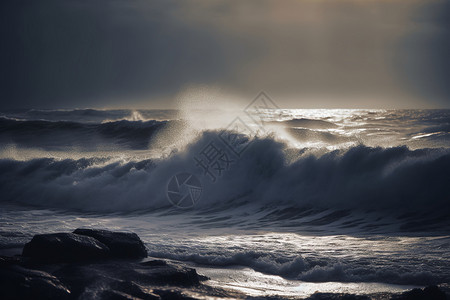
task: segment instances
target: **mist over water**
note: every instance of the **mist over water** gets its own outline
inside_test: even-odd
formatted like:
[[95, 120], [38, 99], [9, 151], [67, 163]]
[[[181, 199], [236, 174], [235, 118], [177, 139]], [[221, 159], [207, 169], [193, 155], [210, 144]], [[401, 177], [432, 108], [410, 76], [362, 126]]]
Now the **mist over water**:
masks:
[[[238, 110], [13, 110], [0, 112], [0, 210], [0, 249], [7, 252], [19, 247], [34, 234], [44, 231], [55, 232], [81, 226], [103, 227], [135, 231], [145, 240], [151, 256], [179, 260], [208, 268], [239, 267], [282, 277], [289, 284], [290, 280], [308, 282], [368, 282], [406, 285], [449, 284], [450, 191], [448, 187], [450, 164], [450, 110], [302, 110], [288, 109], [266, 110], [259, 116], [263, 126]], [[183, 172], [195, 175], [201, 182], [201, 196], [192, 208], [176, 208], [168, 199], [168, 182], [175, 175]], [[196, 161], [211, 142], [228, 156], [229, 165], [213, 178]], [[253, 134], [237, 132], [236, 139], [249, 146], [237, 156], [222, 140], [224, 132], [231, 133], [234, 127], [230, 125], [237, 116]], [[374, 285], [366, 291], [390, 289]]]
[[[16, 111], [4, 112], [0, 118], [1, 170], [3, 201], [48, 207], [119, 213], [123, 211], [148, 210], [169, 206], [164, 188], [172, 176], [182, 171], [198, 175], [203, 180], [205, 196], [196, 208], [201, 209], [219, 205], [226, 207], [230, 201], [263, 205], [349, 209], [385, 209], [448, 212], [450, 193], [446, 186], [449, 158], [450, 110], [297, 110], [279, 109], [264, 112], [262, 130], [254, 120], [235, 111], [170, 111], [134, 110]], [[217, 178], [203, 169], [196, 162], [202, 151], [211, 142], [226, 153], [229, 161], [226, 170], [222, 170]], [[250, 146], [241, 155], [234, 154], [220, 138], [224, 132], [230, 132], [236, 115], [253, 134], [239, 136]]]

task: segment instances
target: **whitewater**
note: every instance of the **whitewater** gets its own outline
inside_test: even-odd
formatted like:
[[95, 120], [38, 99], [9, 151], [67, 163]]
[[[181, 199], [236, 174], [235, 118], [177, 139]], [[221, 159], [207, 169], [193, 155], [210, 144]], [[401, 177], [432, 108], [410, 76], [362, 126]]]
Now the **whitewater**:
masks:
[[[450, 282], [450, 110], [274, 109], [259, 111], [256, 117], [240, 110], [100, 110], [90, 109], [68, 110], [20, 110], [0, 111], [0, 254], [11, 255], [20, 253], [22, 246], [36, 233], [69, 231], [82, 226], [136, 232], [145, 242], [150, 256], [171, 260], [193, 267], [210, 278], [205, 284], [239, 291], [252, 296], [306, 297], [317, 291], [369, 294], [394, 293], [434, 283], [448, 289]], [[174, 176], [188, 174], [197, 179], [195, 193], [189, 189], [192, 205], [174, 205], [170, 183]], [[214, 162], [207, 160], [217, 150]]]

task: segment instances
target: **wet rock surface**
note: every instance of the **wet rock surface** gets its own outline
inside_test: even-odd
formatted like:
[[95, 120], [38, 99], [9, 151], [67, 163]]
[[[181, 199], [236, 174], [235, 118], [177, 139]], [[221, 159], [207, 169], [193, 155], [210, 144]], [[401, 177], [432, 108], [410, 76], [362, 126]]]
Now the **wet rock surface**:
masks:
[[332, 294], [334, 293], [316, 293], [304, 300], [443, 300], [450, 299], [446, 293], [437, 286], [429, 286], [422, 289], [417, 288], [410, 291], [407, 291], [400, 294], [385, 294], [385, 293], [365, 295], [359, 295], [340, 293]]
[[22, 256], [31, 258], [39, 261], [54, 262], [71, 262], [91, 260], [102, 259], [107, 258], [110, 254], [110, 250], [107, 246], [96, 239], [91, 237], [79, 235], [71, 233], [55, 233], [53, 234], [45, 234], [35, 235], [31, 241], [25, 245], [22, 254]]
[[24, 248], [21, 256], [11, 257], [0, 257], [0, 299], [134, 299], [193, 299], [189, 294], [230, 296], [226, 292], [202, 285], [201, 281], [207, 279], [203, 276], [198, 275], [195, 269], [185, 267], [169, 263], [163, 260], [141, 259], [147, 256], [145, 245], [135, 233], [114, 232], [103, 230], [78, 229], [71, 233], [60, 233], [36, 235]]
[[147, 252], [144, 244], [141, 240], [135, 233], [121, 232], [114, 232], [106, 230], [82, 229], [77, 229], [72, 233], [64, 233], [42, 234], [34, 236], [32, 240], [26, 244], [23, 250], [22, 256], [41, 261], [54, 262], [71, 262], [106, 259], [117, 258], [143, 258], [147, 257]]
[[449, 299], [445, 293], [436, 286], [429, 286], [423, 289], [414, 289], [410, 291], [405, 292], [399, 295], [395, 296], [390, 299], [394, 300], [418, 300], [422, 299], [437, 300], [444, 300]]
[[72, 295], [69, 289], [56, 277], [48, 273], [43, 271], [27, 269], [17, 265], [9, 265], [0, 267], [0, 294], [2, 299], [70, 299]]
[[201, 278], [194, 269], [175, 265], [167, 263], [163, 264], [159, 261], [151, 261], [143, 262], [124, 260], [111, 260], [97, 263], [65, 263], [36, 265], [34, 261], [31, 266], [35, 269], [29, 269], [29, 261], [15, 261], [2, 266], [0, 270], [0, 291], [1, 299], [192, 299], [187, 292], [197, 291], [197, 293], [215, 294], [214, 290], [201, 284]]
[[[215, 298], [252, 299], [284, 299], [279, 297], [249, 297], [241, 293], [211, 287], [201, 283], [209, 278], [199, 274], [193, 269], [162, 260], [150, 259], [142, 259], [148, 255], [144, 245], [137, 234], [87, 229], [78, 229], [71, 233], [61, 233], [36, 235], [24, 248], [22, 256], [8, 257], [0, 256], [0, 299], [106, 299], [202, 299]], [[380, 295], [363, 295], [316, 293], [306, 299], [312, 300], [332, 299], [339, 300], [364, 300], [368, 299], [381, 300], [440, 300], [449, 299], [448, 295], [436, 285], [421, 289], [416, 289], [397, 295], [388, 294]], [[292, 299], [297, 297], [284, 298]]]
[[91, 237], [106, 245], [110, 250], [110, 255], [114, 257], [121, 258], [143, 258], [147, 257], [147, 252], [144, 244], [138, 236], [138, 235], [134, 233], [124, 232], [114, 232], [106, 230], [85, 229], [77, 229], [72, 233], [80, 235]]

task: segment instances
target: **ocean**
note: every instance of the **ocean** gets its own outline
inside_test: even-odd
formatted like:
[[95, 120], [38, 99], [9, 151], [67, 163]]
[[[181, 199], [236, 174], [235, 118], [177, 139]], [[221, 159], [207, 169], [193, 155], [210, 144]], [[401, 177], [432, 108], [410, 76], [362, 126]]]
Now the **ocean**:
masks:
[[69, 110], [10, 110], [0, 112], [0, 255], [20, 254], [23, 245], [37, 233], [68, 232], [80, 227], [87, 227], [136, 232], [144, 241], [151, 257], [165, 259], [196, 268], [198, 272], [211, 278], [204, 284], [238, 291], [250, 296], [306, 297], [318, 291], [362, 294], [397, 293], [417, 287], [437, 285], [447, 289], [450, 283], [450, 110], [291, 109], [276, 108], [251, 112], [235, 109], [132, 110], [128, 109], [104, 110], [87, 109]]

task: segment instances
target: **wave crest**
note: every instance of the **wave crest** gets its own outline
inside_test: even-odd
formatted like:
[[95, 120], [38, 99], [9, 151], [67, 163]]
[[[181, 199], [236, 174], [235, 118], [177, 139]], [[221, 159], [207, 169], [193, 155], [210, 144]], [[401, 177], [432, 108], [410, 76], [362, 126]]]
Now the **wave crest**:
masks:
[[169, 205], [165, 193], [167, 183], [174, 174], [181, 172], [190, 172], [197, 175], [203, 183], [204, 195], [197, 204], [196, 209], [208, 209], [212, 207], [231, 207], [250, 203], [254, 205], [300, 207], [308, 206], [338, 209], [386, 209], [403, 211], [430, 211], [434, 210], [449, 212], [450, 191], [447, 186], [450, 155], [447, 149], [424, 149], [412, 151], [405, 147], [383, 148], [373, 148], [362, 146], [353, 147], [347, 150], [339, 150], [320, 155], [312, 154], [309, 149], [290, 149], [285, 145], [270, 138], [254, 139], [241, 158], [235, 157], [233, 162], [214, 183], [196, 164], [194, 159], [211, 140], [219, 145], [218, 132], [204, 132], [202, 136], [184, 150], [163, 159], [138, 161], [103, 158], [86, 158], [77, 160], [35, 159], [24, 161], [0, 159], [0, 190], [3, 202], [18, 202], [43, 206], [70, 208], [92, 211], [116, 211], [160, 208]]

